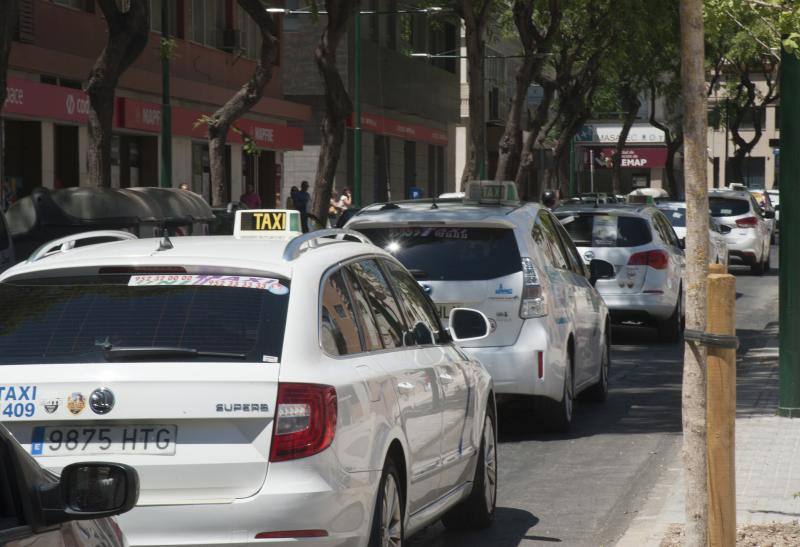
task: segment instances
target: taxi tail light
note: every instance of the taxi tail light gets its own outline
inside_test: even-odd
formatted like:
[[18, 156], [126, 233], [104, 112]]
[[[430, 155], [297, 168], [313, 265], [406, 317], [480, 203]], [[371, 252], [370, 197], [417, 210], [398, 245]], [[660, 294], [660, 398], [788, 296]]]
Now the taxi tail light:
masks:
[[270, 452], [270, 462], [277, 462], [303, 458], [319, 453], [330, 446], [335, 434], [337, 414], [337, 395], [334, 387], [325, 385], [297, 383], [280, 383], [278, 387], [275, 421], [273, 428], [273, 435]]
[[629, 258], [628, 265], [631, 266], [648, 266], [657, 270], [662, 270], [667, 268], [669, 262], [669, 258], [666, 252], [662, 250], [655, 250], [651, 251], [646, 251], [635, 253]]
[[520, 310], [520, 317], [524, 319], [539, 317], [547, 316], [547, 303], [546, 296], [535, 269], [533, 262], [530, 258], [526, 257], [522, 259], [523, 286]]
[[746, 217], [744, 218], [738, 219], [735, 221], [737, 226], [741, 228], [752, 228], [756, 227], [758, 222], [756, 217]]
[[305, 530], [291, 530], [279, 531], [263, 532], [256, 534], [255, 539], [284, 539], [305, 538], [328, 537], [329, 533], [325, 530], [313, 529], [309, 529]]
[[537, 365], [538, 379], [543, 379], [544, 375], [544, 371], [543, 352], [538, 350], [537, 355]]

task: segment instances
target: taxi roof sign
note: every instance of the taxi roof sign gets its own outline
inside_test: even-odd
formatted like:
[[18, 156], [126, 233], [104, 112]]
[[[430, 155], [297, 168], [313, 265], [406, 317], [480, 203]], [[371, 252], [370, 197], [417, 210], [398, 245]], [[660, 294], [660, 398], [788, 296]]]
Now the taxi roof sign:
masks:
[[464, 204], [505, 205], [515, 206], [520, 204], [519, 198], [516, 185], [513, 181], [503, 181], [484, 180], [480, 181], [469, 181], [465, 189]]
[[235, 217], [234, 234], [235, 238], [245, 238], [250, 237], [255, 238], [282, 239], [302, 234], [300, 215], [299, 211], [280, 209], [251, 209], [249, 210], [238, 210]]

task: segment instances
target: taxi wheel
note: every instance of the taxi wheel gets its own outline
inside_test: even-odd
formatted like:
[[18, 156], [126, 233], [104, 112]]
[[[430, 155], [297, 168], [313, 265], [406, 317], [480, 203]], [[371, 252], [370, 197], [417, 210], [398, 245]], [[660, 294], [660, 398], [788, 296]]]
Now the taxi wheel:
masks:
[[568, 359], [565, 369], [565, 376], [561, 401], [557, 401], [544, 397], [537, 397], [536, 404], [535, 414], [540, 421], [541, 427], [546, 431], [556, 433], [568, 432], [571, 427], [573, 418], [574, 394], [574, 384], [572, 372], [572, 355], [568, 354]]
[[608, 397], [608, 392], [609, 386], [608, 381], [610, 365], [610, 344], [607, 336], [606, 341], [603, 347], [600, 365], [600, 377], [597, 383], [591, 387], [582, 394], [582, 399], [594, 402], [605, 402]]
[[679, 292], [678, 299], [674, 310], [670, 317], [659, 325], [659, 341], [666, 343], [674, 343], [678, 342], [683, 325], [683, 315], [682, 304], [683, 298], [682, 293]]
[[751, 265], [751, 272], [752, 274], [760, 276], [764, 274], [764, 261], [762, 260], [761, 262], [755, 263]]
[[485, 418], [480, 451], [471, 494], [467, 499], [444, 515], [442, 521], [447, 528], [456, 529], [481, 529], [490, 526], [493, 520], [496, 506], [497, 482], [497, 451], [494, 416], [490, 410]]
[[372, 528], [368, 547], [400, 547], [404, 542], [404, 514], [400, 487], [399, 474], [393, 461], [389, 459], [385, 464], [379, 486], [378, 494], [372, 522]]

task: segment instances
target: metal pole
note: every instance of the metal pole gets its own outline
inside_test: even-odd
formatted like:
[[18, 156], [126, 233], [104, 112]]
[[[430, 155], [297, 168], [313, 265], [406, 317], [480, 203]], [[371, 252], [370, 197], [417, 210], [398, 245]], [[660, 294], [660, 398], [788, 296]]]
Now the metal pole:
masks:
[[161, 0], [161, 39], [162, 91], [161, 126], [161, 156], [162, 162], [161, 169], [160, 186], [167, 188], [172, 187], [171, 120], [170, 89], [170, 69], [169, 50], [166, 46], [170, 38], [169, 31], [169, 7], [172, 3], [167, 0]]
[[594, 153], [593, 148], [590, 148], [590, 192], [594, 192]]
[[800, 190], [796, 183], [800, 174], [800, 101], [796, 98], [800, 91], [800, 61], [794, 55], [783, 50], [781, 57], [780, 74], [782, 102], [781, 109], [780, 157], [782, 162], [780, 171], [781, 215], [779, 279], [779, 363], [779, 415], [787, 417], [800, 417], [800, 338], [797, 334], [800, 330], [800, 287], [795, 280], [800, 268], [800, 246], [797, 241], [800, 231], [799, 216], [794, 213], [800, 209]]
[[[354, 19], [354, 125], [354, 155], [353, 178], [353, 201], [355, 207], [361, 207], [362, 177], [362, 166], [361, 155], [362, 151], [361, 118], [361, 100], [360, 95], [361, 73], [361, 14], [357, 12]], [[359, 11], [360, 13], [360, 1], [359, 3]]]
[[569, 157], [570, 166], [569, 175], [569, 190], [570, 196], [575, 196], [575, 138], [573, 137], [570, 142]]

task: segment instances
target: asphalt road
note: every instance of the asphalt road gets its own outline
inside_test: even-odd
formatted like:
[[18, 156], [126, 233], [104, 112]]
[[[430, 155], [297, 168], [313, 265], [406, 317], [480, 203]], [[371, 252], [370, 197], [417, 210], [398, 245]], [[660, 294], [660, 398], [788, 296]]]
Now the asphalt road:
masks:
[[[614, 331], [609, 400], [603, 404], [577, 402], [573, 429], [568, 435], [551, 435], [534, 432], [508, 408], [500, 408], [499, 487], [496, 520], [491, 528], [480, 532], [450, 532], [438, 522], [410, 539], [412, 546], [457, 546], [578, 545], [612, 545], [622, 536], [663, 471], [679, 457], [681, 424], [680, 399], [683, 344], [658, 344], [654, 330], [645, 328], [626, 328]], [[775, 269], [763, 277], [751, 276], [747, 268], [731, 267], [737, 278], [737, 329], [744, 349], [777, 322], [777, 273]], [[777, 250], [774, 246], [772, 256], [773, 269], [777, 267]]]

